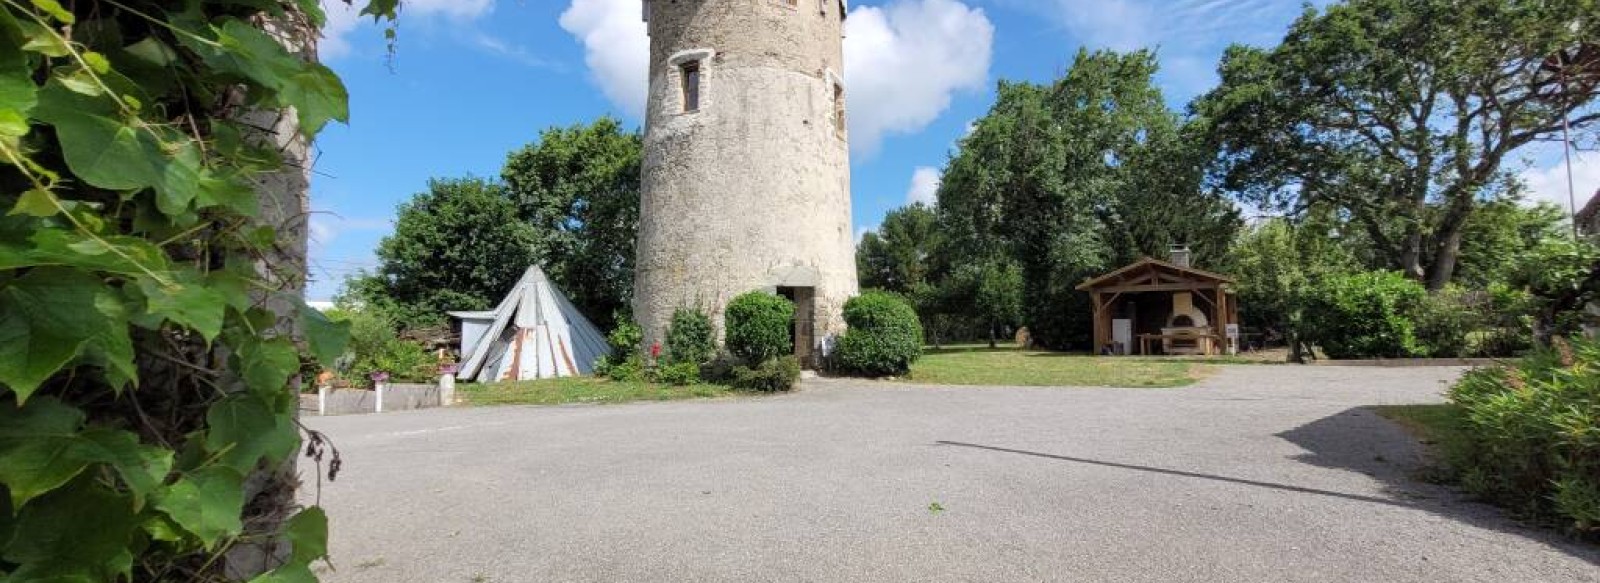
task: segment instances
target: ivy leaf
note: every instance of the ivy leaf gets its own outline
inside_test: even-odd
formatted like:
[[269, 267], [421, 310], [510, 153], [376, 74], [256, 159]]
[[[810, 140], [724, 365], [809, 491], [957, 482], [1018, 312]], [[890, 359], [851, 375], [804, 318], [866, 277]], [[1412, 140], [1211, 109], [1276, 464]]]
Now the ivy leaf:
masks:
[[297, 300], [297, 305], [301, 321], [301, 327], [304, 332], [314, 358], [323, 365], [331, 365], [343, 354], [350, 339], [350, 322], [334, 322], [321, 312]]
[[248, 583], [316, 583], [317, 579], [306, 564], [291, 563], [282, 566], [270, 572], [251, 579]]
[[285, 534], [292, 546], [292, 563], [308, 564], [328, 556], [328, 518], [321, 507], [312, 506], [304, 509], [289, 520], [285, 528]]
[[262, 393], [270, 393], [280, 391], [284, 388], [289, 378], [299, 370], [299, 359], [297, 350], [284, 339], [267, 339], [249, 342], [237, 347], [240, 374], [250, 389]]
[[19, 138], [29, 133], [28, 119], [37, 101], [37, 87], [31, 76], [32, 68], [29, 57], [21, 48], [24, 42], [20, 27], [8, 11], [0, 16], [0, 137]]
[[99, 278], [78, 270], [46, 267], [36, 269], [0, 288], [0, 382], [16, 392], [19, 402], [24, 402], [39, 385], [86, 349], [106, 366], [130, 373], [134, 370], [132, 350], [125, 319], [112, 312], [115, 306], [105, 302], [106, 290]]
[[[159, 160], [161, 168], [154, 183], [157, 193], [156, 201], [158, 209], [164, 214], [170, 217], [176, 217], [188, 213], [191, 205], [199, 195], [201, 175], [201, 153], [194, 141], [186, 137], [174, 134], [167, 136], [168, 145], [151, 154], [154, 159]], [[166, 157], [159, 156], [162, 151], [166, 152]]]
[[254, 189], [237, 177], [231, 176], [220, 176], [207, 169], [201, 172], [196, 195], [196, 208], [203, 209], [220, 206], [231, 210], [241, 215], [249, 217], [255, 216], [258, 210], [257, 199]]
[[178, 57], [177, 53], [169, 46], [155, 37], [147, 37], [124, 48], [126, 52], [153, 65], [164, 67], [176, 61]]
[[214, 340], [221, 332], [228, 302], [222, 293], [208, 286], [203, 279], [191, 273], [184, 275], [173, 274], [176, 280], [168, 285], [161, 284], [148, 277], [139, 278], [138, 287], [145, 297], [148, 312], [196, 330], [208, 342]]
[[348, 122], [348, 93], [338, 76], [325, 66], [309, 62], [307, 70], [291, 77], [281, 90], [282, 101], [286, 105], [294, 107], [299, 116], [301, 133], [308, 137], [314, 137], [331, 120]]
[[19, 20], [18, 25], [26, 41], [21, 46], [22, 50], [41, 54], [48, 57], [57, 58], [66, 57], [71, 54], [70, 48], [62, 37], [46, 27], [33, 22]]
[[60, 487], [82, 472], [95, 458], [94, 452], [75, 435], [85, 418], [82, 412], [53, 398], [42, 398], [19, 409], [6, 402], [0, 405], [0, 480], [10, 491], [11, 505], [20, 508], [35, 497]]
[[32, 0], [32, 5], [48, 14], [63, 24], [72, 24], [76, 21], [72, 13], [63, 8], [56, 0]]
[[114, 116], [114, 104], [105, 97], [91, 97], [73, 91], [62, 84], [59, 79], [52, 79], [40, 93], [40, 101], [35, 114], [37, 118], [56, 127], [62, 151], [68, 165], [77, 178], [91, 185], [111, 190], [135, 190], [148, 187], [160, 180], [159, 171], [150, 156], [152, 149], [159, 153], [160, 147], [151, 148], [137, 129], [126, 124]]
[[240, 472], [250, 472], [264, 456], [270, 461], [281, 460], [295, 451], [299, 443], [298, 434], [288, 415], [279, 415], [260, 396], [242, 393], [229, 396], [213, 404], [207, 412], [208, 431], [204, 440], [207, 450], [220, 456], [221, 463]]
[[122, 478], [132, 496], [135, 511], [143, 509], [145, 498], [158, 490], [171, 470], [173, 458], [172, 450], [142, 445], [132, 432], [102, 428], [91, 428], [81, 433], [80, 438], [98, 449], [97, 460], [110, 464]]
[[0, 269], [14, 269], [49, 266], [69, 266], [87, 270], [133, 276], [144, 275], [146, 270], [160, 272], [169, 269], [166, 257], [158, 247], [143, 238], [120, 236], [90, 238], [74, 230], [62, 228], [42, 228], [23, 244], [0, 241]]
[[7, 215], [24, 215], [38, 217], [48, 217], [56, 215], [59, 211], [55, 203], [54, 197], [50, 192], [36, 188], [25, 191], [19, 198], [17, 203]]
[[242, 474], [230, 467], [211, 466], [187, 473], [167, 489], [155, 506], [170, 517], [175, 523], [195, 536], [209, 549], [227, 537], [238, 534], [242, 529], [241, 517], [245, 500]]
[[18, 566], [7, 581], [114, 581], [132, 565], [127, 548], [139, 523], [126, 498], [97, 485], [92, 479], [83, 478], [20, 509], [15, 525], [16, 535], [4, 549], [4, 559]]

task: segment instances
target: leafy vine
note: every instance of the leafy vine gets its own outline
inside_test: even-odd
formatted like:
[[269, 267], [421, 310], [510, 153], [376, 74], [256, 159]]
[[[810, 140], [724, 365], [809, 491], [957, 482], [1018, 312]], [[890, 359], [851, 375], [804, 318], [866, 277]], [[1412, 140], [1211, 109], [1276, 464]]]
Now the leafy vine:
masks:
[[[324, 16], [316, 0], [0, 0], [0, 212], [0, 366], [0, 578], [10, 583], [41, 581], [315, 581], [310, 564], [326, 555], [327, 517], [315, 506], [293, 513], [293, 459], [301, 446], [296, 375], [307, 362], [331, 362], [343, 349], [347, 330], [303, 304], [305, 148], [327, 122], [347, 120], [347, 94], [337, 75], [310, 57]], [[399, 0], [364, 0], [362, 14], [390, 22], [390, 43]], [[313, 433], [305, 453], [319, 463], [332, 446]], [[265, 548], [255, 565], [239, 558], [247, 546]]]

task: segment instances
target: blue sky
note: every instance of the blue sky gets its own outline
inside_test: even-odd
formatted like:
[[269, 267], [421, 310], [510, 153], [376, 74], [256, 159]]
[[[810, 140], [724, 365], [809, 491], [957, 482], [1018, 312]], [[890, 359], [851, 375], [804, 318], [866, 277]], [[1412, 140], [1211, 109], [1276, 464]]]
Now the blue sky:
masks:
[[[375, 264], [371, 250], [391, 229], [396, 205], [423, 190], [429, 177], [496, 176], [508, 152], [534, 140], [542, 128], [586, 122], [610, 113], [637, 127], [643, 98], [645, 54], [639, 0], [404, 0], [397, 52], [390, 63], [379, 28], [357, 20], [342, 2], [325, 0], [331, 18], [322, 47], [323, 60], [342, 76], [350, 92], [351, 123], [329, 127], [318, 141], [312, 201], [314, 209], [310, 299], [331, 299], [346, 276]], [[988, 108], [998, 79], [1049, 81], [1065, 69], [1080, 46], [1126, 50], [1158, 46], [1164, 68], [1159, 80], [1170, 102], [1179, 107], [1214, 82], [1214, 68], [1222, 49], [1232, 42], [1272, 45], [1303, 7], [1299, 0], [853, 0], [847, 29], [846, 72], [851, 111], [854, 221], [858, 231], [875, 227], [886, 211], [930, 195], [953, 144]], [[1531, 181], [1554, 179], [1550, 169], [1534, 169], [1527, 175]], [[1580, 170], [1600, 182], [1600, 163], [1585, 163]]]

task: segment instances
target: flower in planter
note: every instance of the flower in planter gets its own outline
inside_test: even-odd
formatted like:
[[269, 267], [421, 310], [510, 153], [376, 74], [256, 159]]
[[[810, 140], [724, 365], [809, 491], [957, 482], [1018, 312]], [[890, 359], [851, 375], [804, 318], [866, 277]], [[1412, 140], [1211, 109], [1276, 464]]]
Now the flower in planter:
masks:
[[454, 374], [459, 372], [459, 364], [455, 363], [447, 363], [440, 364], [439, 369], [440, 374]]
[[650, 351], [650, 355], [653, 360], [659, 359], [659, 357], [662, 351], [662, 346], [659, 341], [652, 344]]
[[383, 383], [387, 382], [390, 378], [390, 374], [388, 372], [378, 371], [380, 372], [375, 372], [370, 375], [371, 380], [377, 383]]

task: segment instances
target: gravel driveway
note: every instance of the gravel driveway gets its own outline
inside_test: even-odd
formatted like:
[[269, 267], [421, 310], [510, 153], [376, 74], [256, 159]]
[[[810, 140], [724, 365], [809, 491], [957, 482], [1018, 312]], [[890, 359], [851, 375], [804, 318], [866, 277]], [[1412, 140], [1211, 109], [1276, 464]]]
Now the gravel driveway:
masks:
[[1418, 445], [1398, 428], [1362, 408], [1367, 405], [1435, 402], [1459, 369], [1239, 366], [1187, 389], [935, 388], [835, 380], [808, 381], [801, 392], [776, 397], [602, 406], [433, 410], [306, 420], [329, 434], [344, 453], [343, 474], [319, 494], [333, 521], [334, 582], [737, 581], [1353, 581], [1600, 581], [1600, 549], [1520, 526], [1495, 510], [1409, 478], [1420, 463]]

